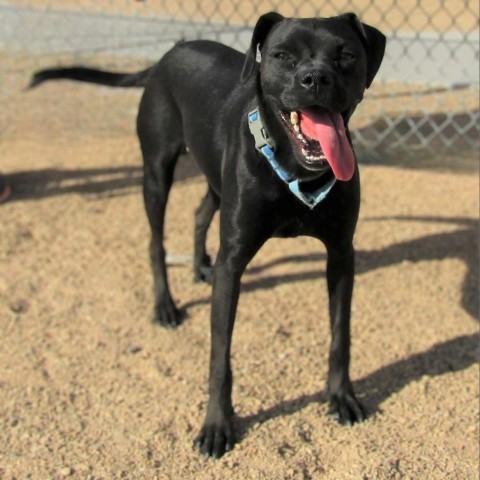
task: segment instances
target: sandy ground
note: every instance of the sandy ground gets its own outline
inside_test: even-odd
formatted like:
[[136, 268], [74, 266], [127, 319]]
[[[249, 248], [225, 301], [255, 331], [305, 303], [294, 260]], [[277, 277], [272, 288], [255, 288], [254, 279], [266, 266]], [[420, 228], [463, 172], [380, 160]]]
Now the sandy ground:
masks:
[[[151, 279], [147, 257], [148, 229], [141, 198], [141, 162], [134, 130], [134, 118], [140, 93], [67, 83], [50, 84], [29, 93], [17, 92], [3, 111], [9, 123], [1, 138], [1, 170], [7, 173], [14, 192], [11, 202], [0, 206], [0, 479], [291, 479], [478, 479], [479, 370], [478, 365], [478, 171], [473, 167], [461, 169], [421, 163], [415, 167], [362, 164], [363, 204], [356, 237], [357, 275], [353, 312], [352, 379], [370, 415], [365, 423], [346, 429], [326, 418], [326, 359], [329, 342], [324, 248], [312, 239], [272, 240], [260, 252], [245, 274], [233, 345], [234, 395], [240, 440], [233, 451], [217, 462], [203, 460], [191, 447], [205, 412], [207, 373], [210, 287], [192, 283], [191, 266], [181, 262], [192, 253], [192, 215], [206, 187], [189, 158], [183, 160], [172, 192], [167, 221], [167, 249], [172, 256], [171, 283], [176, 301], [189, 312], [187, 321], [174, 333], [151, 325]], [[213, 254], [217, 244], [217, 225], [215, 221], [208, 245]]]

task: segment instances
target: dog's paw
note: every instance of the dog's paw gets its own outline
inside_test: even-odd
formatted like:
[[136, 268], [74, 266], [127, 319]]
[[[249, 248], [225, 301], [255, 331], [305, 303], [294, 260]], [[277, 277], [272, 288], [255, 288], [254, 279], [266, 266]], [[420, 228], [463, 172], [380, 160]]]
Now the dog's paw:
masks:
[[330, 398], [330, 403], [328, 412], [328, 416], [338, 421], [342, 425], [352, 426], [355, 423], [364, 421], [366, 417], [364, 409], [353, 393], [349, 393], [341, 395], [332, 395]]
[[168, 328], [173, 329], [177, 327], [181, 324], [183, 319], [183, 315], [181, 311], [177, 309], [172, 300], [159, 303], [158, 302], [154, 310], [153, 323]]
[[196, 267], [194, 271], [194, 279], [195, 283], [206, 282], [204, 283], [212, 284], [213, 282], [213, 267], [210, 265], [201, 265], [197, 267]]
[[233, 429], [231, 422], [226, 421], [219, 424], [205, 424], [194, 442], [194, 447], [198, 449], [205, 458], [212, 458], [217, 459], [223, 456], [227, 452], [233, 449], [234, 443], [235, 443]]

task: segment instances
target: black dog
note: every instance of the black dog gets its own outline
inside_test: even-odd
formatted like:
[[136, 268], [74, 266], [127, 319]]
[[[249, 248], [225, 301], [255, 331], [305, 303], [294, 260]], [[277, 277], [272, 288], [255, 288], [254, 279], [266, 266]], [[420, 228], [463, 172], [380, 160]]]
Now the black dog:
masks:
[[[152, 68], [136, 74], [112, 74], [84, 68], [50, 70], [37, 73], [31, 84], [52, 78], [71, 78], [119, 86], [146, 85], [138, 116], [138, 132], [144, 159], [144, 200], [152, 232], [151, 255], [155, 286], [155, 321], [165, 326], [176, 327], [181, 318], [169, 292], [163, 243], [164, 214], [177, 158], [188, 146], [208, 179], [208, 192], [196, 213], [194, 266], [197, 279], [210, 280], [212, 269], [205, 247], [206, 233], [215, 211], [220, 208], [220, 248], [214, 268], [211, 322], [211, 350], [208, 411], [196, 445], [205, 456], [220, 457], [234, 445], [230, 348], [242, 273], [252, 258], [268, 238], [310, 235], [322, 241], [328, 250], [327, 278], [332, 339], [329, 357], [328, 389], [331, 414], [344, 425], [364, 420], [364, 411], [354, 395], [349, 376], [350, 312], [354, 275], [354, 251], [352, 242], [358, 216], [360, 195], [359, 176], [347, 126], [349, 119], [378, 71], [385, 50], [385, 37], [375, 28], [361, 23], [353, 13], [325, 19], [286, 19], [275, 12], [261, 17], [255, 27], [250, 49], [246, 56], [218, 43], [201, 41], [179, 43]], [[261, 55], [261, 63], [256, 62], [257, 48]]]

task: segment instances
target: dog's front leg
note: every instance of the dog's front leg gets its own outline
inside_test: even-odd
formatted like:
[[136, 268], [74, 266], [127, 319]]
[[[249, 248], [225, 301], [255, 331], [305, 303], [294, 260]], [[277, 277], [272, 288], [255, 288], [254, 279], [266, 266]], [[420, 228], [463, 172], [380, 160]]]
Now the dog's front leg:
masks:
[[350, 315], [354, 278], [354, 250], [352, 246], [344, 250], [328, 249], [327, 278], [329, 294], [329, 304], [332, 340], [329, 355], [328, 389], [330, 406], [328, 413], [342, 424], [349, 425], [364, 420], [365, 416], [363, 409], [354, 394], [349, 375], [350, 351]]
[[[232, 385], [232, 374], [230, 360], [231, 343], [242, 275], [249, 262], [270, 235], [271, 229], [268, 222], [260, 216], [255, 218], [250, 208], [236, 208], [235, 215], [231, 213], [234, 209], [229, 207], [226, 214], [221, 211], [220, 220], [220, 248], [214, 268], [211, 320], [211, 346], [209, 388], [209, 400], [205, 422], [194, 444], [205, 457], [219, 458], [227, 451], [232, 449], [235, 441], [233, 428]], [[260, 214], [259, 202], [255, 202], [258, 214]], [[242, 205], [250, 205], [244, 201]]]
[[219, 256], [215, 268], [212, 303], [211, 324], [211, 349], [209, 387], [209, 403], [206, 418], [202, 429], [195, 442], [196, 446], [205, 457], [219, 458], [227, 451], [233, 449], [234, 437], [232, 424], [233, 410], [231, 397], [232, 385], [232, 375], [230, 361], [230, 354], [232, 335], [239, 293], [241, 272], [235, 271]]

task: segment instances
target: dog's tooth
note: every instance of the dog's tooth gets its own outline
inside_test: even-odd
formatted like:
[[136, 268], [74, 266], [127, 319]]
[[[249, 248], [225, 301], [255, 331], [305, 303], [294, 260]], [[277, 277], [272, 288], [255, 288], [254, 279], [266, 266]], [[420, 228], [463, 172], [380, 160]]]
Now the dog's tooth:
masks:
[[300, 132], [300, 128], [298, 124], [294, 124], [293, 127], [295, 132], [299, 133]]
[[298, 139], [302, 141], [306, 141], [305, 140], [304, 136], [300, 133], [298, 133], [297, 138]]
[[302, 149], [302, 154], [306, 157], [308, 157], [308, 153], [303, 147]]
[[294, 126], [299, 124], [299, 117], [297, 112], [293, 111], [290, 114], [290, 121]]

